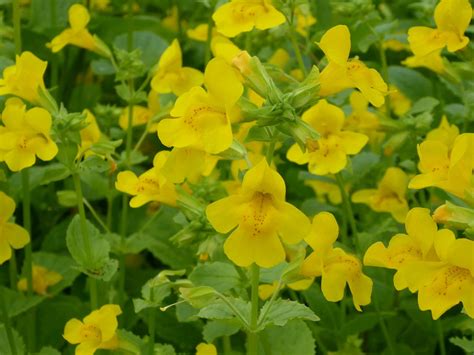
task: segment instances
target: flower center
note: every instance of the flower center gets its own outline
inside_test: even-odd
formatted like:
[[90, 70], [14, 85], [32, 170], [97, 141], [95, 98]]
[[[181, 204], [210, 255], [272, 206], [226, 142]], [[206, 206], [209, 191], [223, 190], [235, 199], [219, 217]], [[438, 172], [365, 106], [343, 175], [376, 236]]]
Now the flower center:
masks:
[[243, 218], [243, 222], [251, 231], [252, 236], [256, 237], [269, 228], [273, 226], [273, 219], [271, 218], [271, 214], [273, 207], [273, 199], [272, 195], [268, 193], [256, 192], [249, 203], [248, 207], [244, 213]]
[[94, 325], [84, 325], [81, 330], [81, 336], [87, 341], [98, 341], [100, 342], [102, 337], [100, 329]]

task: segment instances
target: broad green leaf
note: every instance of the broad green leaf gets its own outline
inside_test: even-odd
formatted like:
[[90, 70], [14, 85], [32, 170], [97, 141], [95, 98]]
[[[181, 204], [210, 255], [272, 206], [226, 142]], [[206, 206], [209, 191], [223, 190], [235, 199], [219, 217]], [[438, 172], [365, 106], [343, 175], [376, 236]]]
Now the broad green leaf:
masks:
[[49, 347], [44, 347], [37, 353], [34, 354], [36, 355], [61, 355], [61, 353], [57, 350], [53, 348], [48, 346]]
[[85, 237], [82, 230], [80, 216], [76, 215], [72, 220], [68, 228], [66, 239], [68, 249], [74, 259], [82, 271], [93, 277], [109, 281], [118, 267], [117, 261], [109, 258], [110, 246], [109, 242], [99, 232], [97, 228], [88, 221], [84, 221], [87, 235]]
[[409, 112], [411, 115], [418, 114], [424, 112], [430, 112], [439, 104], [438, 100], [432, 97], [423, 97], [414, 103], [412, 107]]
[[241, 326], [239, 322], [233, 319], [227, 319], [223, 320], [211, 320], [206, 323], [203, 329], [203, 337], [206, 342], [211, 343], [215, 341], [215, 339], [224, 336], [230, 336], [237, 333], [241, 328]]
[[196, 287], [183, 287], [179, 289], [181, 297], [187, 302], [196, 308], [201, 308], [206, 306], [210, 303], [214, 301], [217, 297], [216, 290], [211, 287], [205, 286], [200, 286]]
[[319, 318], [311, 309], [304, 305], [295, 301], [279, 299], [272, 303], [268, 300], [260, 310], [259, 325], [262, 329], [271, 324], [279, 326], [284, 326], [289, 321], [295, 319], [302, 319], [312, 321], [318, 321]]
[[60, 294], [52, 298], [47, 299], [36, 308], [36, 318], [40, 326], [37, 327], [37, 332], [36, 336], [39, 347], [44, 346], [52, 346], [59, 349], [63, 346], [65, 341], [62, 337], [64, 327], [68, 320], [74, 318], [81, 319], [90, 312], [90, 307], [87, 301], [83, 302], [78, 297]]
[[399, 66], [390, 66], [388, 69], [389, 82], [397, 87], [401, 92], [407, 96], [412, 100], [416, 100], [424, 97], [433, 95], [433, 86], [430, 80], [429, 80], [419, 72], [415, 70]]
[[[209, 319], [234, 319], [236, 316], [231, 308], [220, 299], [219, 299], [214, 302], [202, 308], [198, 314], [199, 317]], [[248, 321], [250, 318], [250, 308], [251, 310], [250, 302], [247, 302], [239, 298], [230, 297], [226, 297], [229, 302], [238, 310], [244, 319]]]
[[270, 353], [273, 355], [286, 355], [290, 354], [307, 355], [315, 355], [315, 341], [311, 331], [305, 323], [301, 320], [294, 320], [289, 322], [284, 327], [272, 326], [267, 328], [263, 331], [259, 333], [260, 344], [259, 355], [262, 355]]
[[220, 292], [225, 292], [231, 289], [239, 286], [240, 280], [239, 275], [236, 270], [235, 267], [230, 264], [222, 262], [214, 262], [210, 263], [199, 264], [190, 274], [189, 279], [196, 285], [201, 286], [210, 286]]
[[0, 324], [0, 343], [1, 355], [25, 354], [25, 347], [23, 339], [15, 329], [12, 329], [13, 334], [14, 344], [16, 352], [12, 351], [4, 324]]
[[4, 287], [0, 287], [0, 292], [4, 293], [4, 299], [7, 306], [8, 314], [10, 318], [17, 316], [22, 313], [34, 307], [43, 301], [45, 297], [37, 295], [27, 296], [26, 294], [19, 291], [15, 291]]
[[86, 171], [90, 171], [99, 173], [103, 173], [109, 170], [110, 170], [110, 164], [104, 159], [96, 155], [92, 155], [83, 160], [80, 164], [80, 166], [81, 174], [85, 172]]

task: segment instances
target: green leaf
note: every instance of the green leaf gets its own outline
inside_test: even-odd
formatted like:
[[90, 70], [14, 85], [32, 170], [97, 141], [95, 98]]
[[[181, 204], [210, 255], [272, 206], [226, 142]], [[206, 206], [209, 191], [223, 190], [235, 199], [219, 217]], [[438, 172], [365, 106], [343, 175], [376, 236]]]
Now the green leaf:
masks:
[[176, 353], [176, 352], [173, 346], [169, 344], [155, 344], [154, 349], [154, 355], [175, 355]]
[[34, 307], [43, 301], [44, 297], [36, 295], [28, 296], [21, 292], [12, 290], [8, 288], [0, 287], [0, 292], [3, 292], [6, 305], [7, 305], [8, 314], [10, 318], [17, 316], [22, 313]]
[[351, 319], [345, 322], [341, 330], [342, 333], [348, 336], [354, 334], [359, 334], [371, 329], [378, 324], [379, 320], [379, 316], [373, 312], [365, 312], [362, 314], [358, 314], [354, 315]]
[[472, 340], [462, 337], [464, 338], [456, 337], [451, 337], [449, 340], [451, 343], [461, 348], [468, 353], [470, 353], [474, 352], [474, 340]]
[[[198, 313], [198, 317], [209, 319], [234, 319], [236, 316], [231, 308], [223, 301], [223, 300], [219, 299], [214, 302], [202, 308]], [[250, 302], [247, 302], [239, 298], [230, 297], [226, 297], [229, 302], [240, 312], [244, 319], [249, 320], [250, 318], [250, 311], [251, 307]]]
[[237, 333], [241, 328], [241, 326], [239, 322], [233, 319], [227, 319], [223, 320], [214, 320], [208, 321], [205, 325], [203, 329], [203, 337], [206, 342], [211, 343], [217, 338], [224, 336], [230, 336]]
[[[152, 32], [148, 31], [134, 31], [133, 34], [133, 40], [134, 48], [139, 48], [141, 52], [141, 59], [147, 68], [151, 68], [155, 64], [156, 64], [161, 55], [168, 45], [161, 37]], [[128, 46], [128, 36], [126, 33], [117, 37], [114, 42], [114, 45], [122, 49], [126, 50]]]
[[60, 190], [56, 192], [57, 199], [59, 204], [60, 205], [64, 207], [71, 208], [77, 206], [77, 196], [76, 191], [72, 190]]
[[[36, 308], [36, 318], [41, 326], [37, 327], [37, 331], [36, 338], [39, 346], [52, 346], [59, 349], [64, 345], [64, 340], [61, 335], [64, 331], [64, 327], [68, 320], [75, 318], [81, 319], [90, 312], [90, 307], [88, 303], [84, 303], [77, 297], [60, 294], [52, 298], [47, 299]], [[26, 329], [21, 330], [26, 331]]]
[[170, 294], [173, 283], [167, 276], [181, 276], [185, 274], [185, 270], [163, 270], [155, 277], [147, 281], [142, 288], [141, 292], [142, 298], [133, 300], [135, 311], [137, 313], [144, 309], [149, 308], [154, 308], [158, 307], [162, 305], [162, 301]]
[[272, 326], [267, 328], [259, 334], [260, 344], [259, 354], [262, 355], [266, 354], [279, 355], [297, 354], [300, 355], [315, 355], [315, 341], [311, 331], [303, 321], [299, 320], [294, 320], [287, 323], [284, 327]]
[[430, 112], [439, 104], [438, 100], [432, 97], [423, 97], [414, 103], [412, 107], [408, 113], [413, 115], [425, 112]]
[[191, 287], [187, 288], [183, 287], [179, 289], [182, 298], [191, 305], [196, 308], [200, 308], [204, 307], [217, 298], [216, 292], [213, 288], [205, 286], [200, 286], [198, 287]]
[[[0, 344], [1, 354], [4, 355], [12, 355], [14, 354], [11, 349], [10, 346], [6, 330], [4, 325], [0, 323]], [[16, 354], [24, 354], [25, 352], [25, 346], [23, 340], [15, 329], [12, 329], [13, 333], [13, 337], [16, 350]]]
[[92, 155], [88, 157], [85, 160], [80, 163], [80, 173], [84, 173], [86, 171], [90, 171], [99, 173], [103, 173], [109, 170], [110, 168], [110, 164], [104, 159], [96, 155]]
[[268, 301], [264, 304], [261, 310], [259, 320], [259, 325], [262, 329], [271, 324], [279, 326], [284, 326], [289, 321], [295, 319], [302, 319], [312, 321], [319, 321], [319, 317], [308, 307], [298, 302], [288, 300], [278, 299], [272, 303]]
[[76, 215], [72, 220], [67, 230], [66, 241], [69, 252], [82, 271], [90, 276], [109, 281], [117, 269], [118, 265], [117, 261], [109, 258], [110, 245], [106, 238], [101, 235], [96, 227], [86, 220], [85, 225], [87, 232], [89, 243], [82, 232], [80, 216]]
[[34, 354], [37, 355], [61, 355], [61, 353], [57, 350], [53, 348], [48, 346], [49, 347], [43, 347], [40, 351], [40, 352]]
[[415, 100], [428, 96], [433, 96], [433, 86], [430, 80], [429, 80], [417, 71], [415, 70], [399, 66], [390, 66], [388, 69], [389, 82], [396, 86], [403, 94], [407, 95], [410, 99]]
[[189, 275], [189, 279], [197, 286], [210, 286], [222, 293], [239, 286], [240, 280], [239, 275], [236, 270], [235, 267], [227, 263], [221, 262], [212, 262], [198, 265]]

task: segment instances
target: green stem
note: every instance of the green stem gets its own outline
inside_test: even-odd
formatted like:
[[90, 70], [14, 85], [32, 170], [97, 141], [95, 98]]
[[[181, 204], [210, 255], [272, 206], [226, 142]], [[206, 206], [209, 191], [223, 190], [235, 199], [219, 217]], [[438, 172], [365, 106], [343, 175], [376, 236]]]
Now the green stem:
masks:
[[273, 159], [276, 143], [276, 135], [271, 135], [271, 131], [269, 131], [271, 136], [271, 140], [268, 145], [267, 148], [266, 155], [265, 155], [268, 165], [271, 165]]
[[374, 300], [373, 304], [376, 311], [379, 323], [385, 340], [387, 346], [389, 350], [389, 354], [393, 355], [397, 354], [395, 350], [389, 333], [386, 325], [384, 319], [383, 319], [378, 306], [378, 303]]
[[[133, 140], [133, 128], [132, 124], [133, 120], [133, 106], [132, 102], [128, 102], [128, 123], [126, 135], [125, 160], [126, 166], [129, 170], [131, 165], [131, 156]], [[125, 263], [125, 255], [122, 253], [119, 257], [119, 285], [118, 296], [119, 304], [122, 305], [125, 299], [125, 280], [126, 276]], [[129, 203], [128, 198], [124, 193], [122, 200], [122, 205], [121, 236], [121, 246], [125, 245], [126, 233], [127, 235], [128, 212]], [[131, 20], [133, 16], [133, 0], [128, 0], [128, 11], [129, 23], [127, 35], [128, 41], [128, 50], [130, 53], [133, 49], [133, 35], [131, 23]], [[133, 77], [128, 79], [129, 90], [133, 98], [135, 89]]]
[[13, 8], [13, 17], [14, 35], [15, 53], [19, 55], [21, 53], [22, 49], [21, 27], [21, 16], [20, 1], [18, 0], [13, 0], [12, 4]]
[[335, 175], [337, 183], [339, 187], [345, 208], [346, 217], [349, 222], [352, 231], [353, 237], [353, 242], [355, 247], [358, 252], [360, 252], [359, 237], [356, 223], [352, 209], [352, 206], [347, 193], [344, 186], [344, 181], [340, 172]]
[[0, 290], [0, 304], [2, 316], [2, 320], [4, 324], [6, 330], [8, 342], [12, 355], [16, 355], [18, 354], [15, 343], [13, 333], [11, 322], [8, 314], [7, 307], [3, 293], [3, 289], [1, 292]]
[[17, 289], [17, 264], [15, 251], [13, 248], [11, 257], [9, 261], [9, 273], [10, 287], [13, 291]]
[[439, 340], [440, 355], [445, 355], [447, 354], [446, 349], [445, 341], [444, 337], [444, 333], [442, 325], [441, 320], [437, 320], [436, 322], [437, 324], [438, 342]]
[[92, 205], [84, 198], [83, 201], [86, 207], [87, 207], [94, 218], [101, 226], [106, 233], [110, 233], [111, 232], [107, 225], [104, 223], [102, 219], [98, 214]]
[[273, 304], [273, 303], [278, 295], [282, 285], [282, 283], [281, 279], [280, 279], [275, 289], [269, 302], [265, 312], [261, 314], [260, 319], [259, 325], [263, 322], [265, 321], [266, 316], [270, 310]]
[[108, 178], [108, 183], [107, 204], [106, 225], [108, 229], [108, 230], [112, 230], [113, 210], [113, 196], [112, 192], [114, 188], [114, 183], [113, 174], [110, 174]]
[[161, 207], [143, 224], [141, 228], [140, 226], [139, 232], [143, 232], [144, 231], [155, 221], [158, 216], [160, 216], [163, 210]]
[[229, 307], [239, 320], [244, 328], [244, 329], [249, 330], [250, 327], [246, 319], [236, 307], [223, 295], [217, 292], [216, 291], [216, 296], [220, 299]]
[[[92, 249], [90, 240], [89, 231], [87, 227], [87, 223], [84, 205], [84, 200], [80, 178], [76, 171], [73, 175], [73, 179], [75, 187], [77, 197], [77, 201], [80, 219], [81, 234], [82, 234], [85, 251], [88, 260], [92, 260]], [[98, 308], [98, 302], [97, 281], [95, 278], [89, 277], [90, 285], [90, 297], [91, 309], [94, 310]]]
[[307, 72], [299, 46], [294, 28], [293, 24], [294, 14], [294, 7], [292, 10], [291, 17], [289, 18], [285, 16], [288, 25], [289, 33], [289, 37], [295, 52], [296, 58], [301, 71], [302, 71], [305, 76], [307, 75]]
[[[382, 74], [384, 79], [388, 86], [389, 81], [388, 78], [388, 67], [386, 53], [382, 43], [380, 43], [379, 46], [379, 50], [382, 67]], [[388, 117], [391, 117], [391, 103], [390, 96], [387, 95], [385, 98], [385, 102], [386, 112]]]
[[[150, 335], [149, 344], [149, 353], [150, 355], [154, 355], [155, 336], [156, 330], [155, 331], [156, 325], [156, 319], [155, 310], [154, 308], [150, 308], [149, 313], [150, 318], [149, 321], [149, 337]], [[150, 293], [150, 301], [153, 302], [154, 297], [154, 293], [153, 288], [151, 288]]]
[[149, 130], [152, 124], [158, 122], [162, 119], [168, 116], [169, 116], [170, 109], [167, 109], [162, 112], [156, 115], [150, 119], [147, 123], [144, 131], [135, 145], [132, 151], [132, 154], [138, 151], [140, 148], [147, 135], [150, 134]]
[[258, 335], [257, 328], [258, 322], [259, 300], [258, 291], [260, 270], [257, 264], [253, 263], [251, 266], [251, 311], [250, 328], [248, 334], [248, 355], [257, 355], [258, 351]]
[[222, 340], [223, 344], [224, 355], [231, 355], [232, 353], [232, 348], [230, 336], [223, 336]]
[[[30, 242], [25, 247], [25, 259], [24, 264], [27, 283], [27, 293], [31, 298], [33, 295], [33, 283], [32, 260], [32, 241], [33, 239], [31, 231], [31, 202], [29, 178], [29, 170], [24, 168], [21, 172], [23, 196], [23, 225], [29, 234], [30, 236]], [[30, 351], [33, 351], [35, 347], [35, 339], [36, 335], [35, 324], [35, 311], [33, 309], [29, 311], [27, 316], [28, 320], [27, 334], [28, 344]]]
[[290, 36], [290, 40], [295, 51], [296, 58], [300, 69], [304, 75], [305, 76], [307, 75], [307, 71], [304, 63], [300, 49], [297, 41], [293, 27], [289, 25], [290, 31], [289, 30]]

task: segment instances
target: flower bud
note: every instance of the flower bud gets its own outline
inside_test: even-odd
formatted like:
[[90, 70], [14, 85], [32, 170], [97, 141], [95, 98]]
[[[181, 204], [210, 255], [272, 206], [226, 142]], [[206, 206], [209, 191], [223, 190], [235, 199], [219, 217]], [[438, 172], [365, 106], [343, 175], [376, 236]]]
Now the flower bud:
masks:
[[282, 94], [260, 61], [256, 56], [251, 57], [246, 51], [242, 51], [233, 58], [232, 63], [241, 73], [247, 85], [248, 86], [259, 95], [267, 99], [271, 104], [275, 104], [281, 101]]

